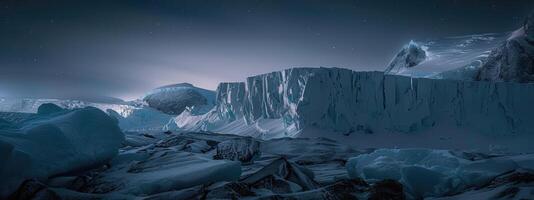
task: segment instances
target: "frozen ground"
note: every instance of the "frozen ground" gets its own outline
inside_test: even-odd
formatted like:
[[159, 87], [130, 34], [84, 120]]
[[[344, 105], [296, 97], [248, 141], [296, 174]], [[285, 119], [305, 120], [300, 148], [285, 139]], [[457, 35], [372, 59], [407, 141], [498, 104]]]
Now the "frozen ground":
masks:
[[523, 197], [531, 198], [534, 187], [534, 155], [530, 154], [517, 155], [489, 154], [461, 151], [418, 149], [384, 149], [376, 150], [348, 146], [326, 138], [285, 138], [269, 140], [263, 140], [234, 135], [193, 132], [128, 132], [118, 155], [111, 160], [90, 170], [54, 176], [47, 179], [27, 180], [11, 195], [12, 199], [37, 199], [44, 197], [51, 199], [251, 199], [414, 199], [422, 198], [467, 199], [478, 197], [501, 199], [509, 197], [516, 199]]

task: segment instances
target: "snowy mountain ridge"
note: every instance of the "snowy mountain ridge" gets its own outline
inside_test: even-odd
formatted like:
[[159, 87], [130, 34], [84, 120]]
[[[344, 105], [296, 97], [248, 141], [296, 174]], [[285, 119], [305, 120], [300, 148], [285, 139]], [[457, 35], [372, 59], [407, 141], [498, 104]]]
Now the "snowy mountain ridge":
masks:
[[492, 50], [497, 47], [509, 37], [510, 33], [489, 33], [460, 36], [448, 37], [432, 40], [421, 40], [411, 41], [399, 51], [388, 65], [385, 71], [385, 74], [410, 76], [411, 77], [464, 80], [474, 80], [478, 71], [486, 61]]

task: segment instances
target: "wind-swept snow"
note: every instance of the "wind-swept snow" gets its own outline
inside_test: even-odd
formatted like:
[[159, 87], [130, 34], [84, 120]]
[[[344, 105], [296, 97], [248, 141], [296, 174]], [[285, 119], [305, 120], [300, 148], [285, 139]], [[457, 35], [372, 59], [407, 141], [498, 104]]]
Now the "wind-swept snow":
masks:
[[508, 33], [490, 33], [486, 34], [479, 34], [462, 36], [448, 37], [434, 40], [418, 41], [412, 41], [404, 47], [403, 47], [386, 68], [385, 73], [395, 75], [401, 75], [413, 77], [422, 77], [442, 79], [465, 80], [474, 80], [479, 70], [493, 49], [499, 46], [502, 42], [506, 40]]

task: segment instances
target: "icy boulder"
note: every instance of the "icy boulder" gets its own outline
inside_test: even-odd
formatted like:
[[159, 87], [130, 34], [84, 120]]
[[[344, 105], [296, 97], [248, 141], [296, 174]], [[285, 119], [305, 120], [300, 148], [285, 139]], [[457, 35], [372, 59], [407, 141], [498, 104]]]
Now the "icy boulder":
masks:
[[509, 159], [485, 159], [473, 161], [454, 156], [451, 152], [444, 150], [414, 149], [381, 149], [371, 153], [358, 156], [350, 159], [346, 166], [350, 177], [354, 178], [359, 177], [369, 180], [375, 180], [390, 179], [397, 180], [405, 186], [407, 192], [415, 199], [425, 197], [440, 196], [451, 193], [456, 193], [464, 190], [467, 188], [481, 186], [487, 183], [500, 174], [514, 170], [518, 167], [517, 163]]
[[255, 140], [251, 138], [238, 138], [240, 139], [235, 139], [224, 141], [218, 144], [216, 148], [216, 154], [214, 155], [214, 159], [223, 159], [239, 161], [243, 163], [247, 163], [252, 162], [254, 158], [259, 158], [260, 154], [261, 154], [260, 149], [260, 142]]
[[188, 83], [180, 83], [182, 84], [177, 84], [165, 86], [156, 89], [148, 93], [143, 99], [143, 100], [147, 102], [149, 106], [170, 115], [177, 115], [183, 112], [187, 107], [196, 106], [200, 106], [204, 105], [208, 106], [213, 107], [215, 99], [215, 92], [208, 90], [200, 88], [195, 87]]
[[[0, 130], [0, 176], [0, 198], [10, 194], [26, 179], [34, 178], [44, 180], [51, 176], [62, 174], [95, 166], [106, 162], [117, 154], [124, 137], [115, 120], [99, 109], [89, 107], [83, 109], [79, 109], [51, 114], [47, 111], [45, 115], [28, 115], [26, 119], [20, 120], [10, 127], [21, 127], [16, 129], [12, 128]], [[39, 110], [49, 110], [45, 107], [53, 108], [53, 106], [46, 106]]]
[[492, 51], [487, 60], [481, 68], [479, 73], [476, 78], [477, 80], [492, 81], [509, 81], [526, 83], [524, 82], [534, 82], [534, 12], [527, 19], [524, 26], [512, 33], [508, 39], [500, 46]]
[[55, 113], [60, 112], [65, 110], [55, 104], [49, 103], [45, 103], [47, 104], [42, 104], [38, 109], [37, 114], [39, 114], [43, 115]]
[[404, 47], [394, 58], [390, 63], [385, 72], [387, 74], [401, 74], [409, 68], [413, 67], [417, 65], [425, 60], [427, 56], [425, 51], [422, 46], [411, 40], [410, 43]]

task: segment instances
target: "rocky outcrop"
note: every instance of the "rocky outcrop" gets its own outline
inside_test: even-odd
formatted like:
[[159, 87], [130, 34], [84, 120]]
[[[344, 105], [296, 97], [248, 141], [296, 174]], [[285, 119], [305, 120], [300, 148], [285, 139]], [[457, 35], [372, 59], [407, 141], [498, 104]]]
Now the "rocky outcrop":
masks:
[[410, 43], [402, 48], [400, 52], [395, 56], [386, 69], [383, 73], [390, 74], [396, 74], [401, 73], [408, 68], [413, 67], [424, 61], [427, 57], [426, 53], [422, 46], [411, 40]]
[[167, 114], [173, 115], [177, 115], [183, 112], [187, 107], [208, 105], [213, 107], [213, 103], [215, 92], [195, 87], [193, 85], [186, 83], [182, 83], [178, 84], [161, 87], [154, 90], [144, 97], [143, 100], [151, 107], [161, 111]]
[[529, 82], [534, 82], [534, 12], [527, 19], [522, 27], [511, 34], [511, 36], [501, 45], [492, 51], [486, 62], [482, 66], [476, 78], [477, 80], [490, 81], [506, 81], [526, 83]]

